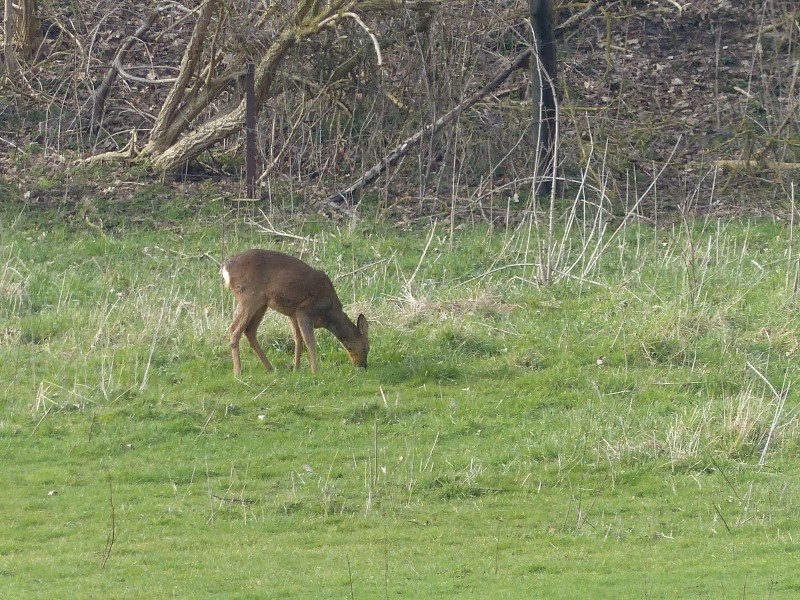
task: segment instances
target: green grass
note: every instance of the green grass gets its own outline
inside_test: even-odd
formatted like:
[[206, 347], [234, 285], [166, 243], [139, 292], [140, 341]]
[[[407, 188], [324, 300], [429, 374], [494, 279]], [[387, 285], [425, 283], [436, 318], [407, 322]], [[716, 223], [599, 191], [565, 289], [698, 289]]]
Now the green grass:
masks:
[[[157, 218], [110, 231], [79, 225], [48, 226], [33, 215], [6, 211], [0, 223], [0, 519], [0, 596], [16, 598], [133, 597], [458, 598], [793, 598], [800, 592], [795, 535], [800, 523], [797, 402], [793, 387], [800, 341], [791, 232], [779, 222], [702, 221], [668, 230], [631, 225], [611, 237], [596, 264], [582, 271], [583, 232], [569, 232], [567, 253], [552, 284], [538, 287], [540, 234], [528, 226], [506, 231], [476, 226], [451, 231], [425, 224], [405, 233], [364, 223], [342, 228], [310, 220], [282, 223], [279, 229], [307, 239], [266, 234], [235, 215], [176, 221], [160, 228]], [[226, 336], [234, 300], [220, 288], [218, 260], [251, 246], [278, 248], [301, 256], [330, 274], [350, 315], [363, 310], [371, 321], [370, 369], [355, 370], [332, 335], [319, 331], [320, 373], [291, 372], [292, 342], [287, 319], [271, 313], [259, 333], [276, 372], [268, 375], [243, 343], [243, 377], [234, 380]]]

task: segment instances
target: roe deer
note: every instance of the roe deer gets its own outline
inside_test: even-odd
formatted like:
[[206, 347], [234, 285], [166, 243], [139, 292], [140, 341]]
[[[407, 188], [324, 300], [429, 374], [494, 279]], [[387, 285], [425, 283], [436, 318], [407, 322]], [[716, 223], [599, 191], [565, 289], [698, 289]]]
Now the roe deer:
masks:
[[368, 323], [363, 314], [358, 315], [357, 326], [346, 315], [331, 281], [327, 275], [298, 259], [280, 252], [252, 249], [238, 255], [224, 263], [221, 272], [225, 284], [237, 298], [237, 306], [230, 329], [230, 342], [235, 376], [241, 375], [239, 343], [243, 333], [266, 369], [271, 372], [273, 368], [256, 339], [257, 330], [267, 309], [270, 308], [290, 318], [295, 346], [294, 369], [299, 370], [303, 341], [308, 349], [312, 374], [318, 372], [314, 328], [326, 328], [343, 344], [355, 366], [367, 367], [368, 341]]

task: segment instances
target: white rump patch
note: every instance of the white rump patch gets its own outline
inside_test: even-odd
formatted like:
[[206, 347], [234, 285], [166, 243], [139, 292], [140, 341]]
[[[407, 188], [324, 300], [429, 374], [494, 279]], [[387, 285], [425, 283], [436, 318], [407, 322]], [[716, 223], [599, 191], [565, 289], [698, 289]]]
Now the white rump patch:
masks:
[[230, 275], [228, 271], [226, 266], [222, 266], [221, 273], [226, 286], [226, 287], [230, 287]]

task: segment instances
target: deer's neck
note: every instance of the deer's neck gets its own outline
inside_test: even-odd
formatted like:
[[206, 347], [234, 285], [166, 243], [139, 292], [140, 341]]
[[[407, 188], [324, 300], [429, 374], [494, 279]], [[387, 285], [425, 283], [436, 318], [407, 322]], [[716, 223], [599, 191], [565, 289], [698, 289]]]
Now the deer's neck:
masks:
[[340, 311], [332, 315], [330, 321], [326, 327], [334, 336], [347, 346], [350, 341], [358, 338], [360, 334], [356, 326], [343, 311]]

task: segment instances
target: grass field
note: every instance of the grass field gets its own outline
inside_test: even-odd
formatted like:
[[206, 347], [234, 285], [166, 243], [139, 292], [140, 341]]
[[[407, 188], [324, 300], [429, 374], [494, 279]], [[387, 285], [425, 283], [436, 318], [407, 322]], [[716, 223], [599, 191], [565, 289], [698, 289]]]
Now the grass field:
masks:
[[[309, 218], [269, 224], [233, 213], [106, 229], [83, 224], [51, 225], [25, 211], [5, 209], [0, 224], [0, 519], [0, 596], [7, 598], [724, 598], [796, 598], [800, 593], [797, 555], [800, 526], [800, 441], [795, 384], [800, 346], [795, 235], [785, 222], [700, 220], [667, 226], [560, 226], [566, 236], [552, 235], [529, 219], [512, 229], [420, 223], [406, 230], [364, 222], [338, 227]], [[349, 314], [365, 313], [370, 320], [370, 367], [357, 371], [332, 335], [319, 331], [320, 374], [290, 371], [293, 347], [287, 318], [270, 313], [259, 336], [277, 372], [266, 374], [247, 344], [242, 344], [243, 378], [233, 378], [227, 334], [234, 299], [220, 287], [219, 260], [253, 246], [285, 250], [330, 273]]]

